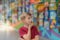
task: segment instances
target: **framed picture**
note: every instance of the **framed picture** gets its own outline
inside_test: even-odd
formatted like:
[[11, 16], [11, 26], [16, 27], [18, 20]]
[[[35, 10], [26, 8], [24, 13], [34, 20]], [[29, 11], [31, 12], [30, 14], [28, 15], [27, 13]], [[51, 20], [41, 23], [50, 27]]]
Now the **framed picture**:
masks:
[[56, 11], [50, 11], [50, 19], [56, 19]]

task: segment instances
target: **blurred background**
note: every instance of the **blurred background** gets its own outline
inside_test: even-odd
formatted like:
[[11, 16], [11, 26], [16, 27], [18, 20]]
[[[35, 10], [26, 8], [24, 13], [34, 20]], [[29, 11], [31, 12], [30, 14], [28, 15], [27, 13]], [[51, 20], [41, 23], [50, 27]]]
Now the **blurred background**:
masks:
[[19, 40], [19, 32], [18, 34], [19, 27], [20, 29], [22, 25], [23, 27], [24, 23], [23, 24], [20, 18], [20, 15], [24, 12], [28, 12], [32, 14], [33, 18], [32, 20], [34, 24], [35, 25], [36, 25], [39, 30], [40, 34], [40, 36], [43, 38], [40, 40], [43, 40], [45, 37], [46, 40], [50, 39], [51, 40], [60, 40], [60, 0], [0, 0], [0, 40]]

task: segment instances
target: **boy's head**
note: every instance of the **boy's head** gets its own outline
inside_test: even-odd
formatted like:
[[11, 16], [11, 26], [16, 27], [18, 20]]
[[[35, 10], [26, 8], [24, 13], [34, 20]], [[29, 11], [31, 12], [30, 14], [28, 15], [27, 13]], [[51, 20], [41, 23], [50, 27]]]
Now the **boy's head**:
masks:
[[21, 15], [21, 19], [24, 24], [30, 25], [32, 22], [32, 15], [29, 13], [22, 13]]

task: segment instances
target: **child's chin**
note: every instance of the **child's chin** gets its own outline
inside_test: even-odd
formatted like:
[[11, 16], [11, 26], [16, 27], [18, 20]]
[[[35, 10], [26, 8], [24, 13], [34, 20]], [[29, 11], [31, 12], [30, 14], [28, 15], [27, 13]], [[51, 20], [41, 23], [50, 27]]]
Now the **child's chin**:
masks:
[[27, 24], [30, 25], [31, 25], [31, 23]]

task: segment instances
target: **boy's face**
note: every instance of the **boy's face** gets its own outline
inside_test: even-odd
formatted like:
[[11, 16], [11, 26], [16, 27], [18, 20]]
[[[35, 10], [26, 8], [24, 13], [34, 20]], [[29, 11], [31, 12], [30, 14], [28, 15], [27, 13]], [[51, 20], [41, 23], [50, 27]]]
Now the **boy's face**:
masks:
[[28, 14], [24, 20], [25, 24], [30, 25], [32, 22], [32, 17], [30, 16]]

